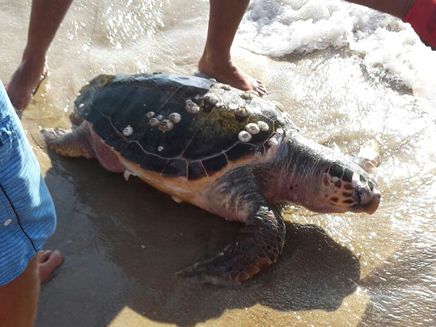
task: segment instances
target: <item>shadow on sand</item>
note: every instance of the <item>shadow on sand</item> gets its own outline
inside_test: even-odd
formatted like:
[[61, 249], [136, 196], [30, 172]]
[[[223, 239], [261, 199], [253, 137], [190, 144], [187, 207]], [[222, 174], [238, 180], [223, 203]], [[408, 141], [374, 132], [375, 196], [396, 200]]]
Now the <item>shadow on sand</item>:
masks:
[[225, 288], [199, 284], [191, 280], [178, 279], [174, 274], [205, 256], [212, 255], [232, 241], [242, 225], [218, 218], [191, 205], [174, 203], [168, 196], [157, 191], [135, 178], [125, 182], [121, 175], [112, 174], [102, 169], [96, 161], [80, 159], [66, 159], [52, 155], [53, 168], [46, 175], [46, 181], [53, 195], [59, 216], [57, 233], [47, 244], [46, 248], [59, 248], [65, 255], [65, 264], [57, 271], [53, 281], [43, 285], [37, 327], [54, 326], [105, 326], [126, 306], [151, 320], [185, 326], [192, 326], [199, 322], [220, 316], [225, 310], [250, 307], [259, 304], [281, 311], [294, 311], [320, 309], [329, 311], [337, 309], [345, 297], [354, 291], [359, 280], [360, 270], [357, 258], [346, 248], [336, 243], [319, 227], [287, 223], [286, 244], [278, 262], [239, 287]]

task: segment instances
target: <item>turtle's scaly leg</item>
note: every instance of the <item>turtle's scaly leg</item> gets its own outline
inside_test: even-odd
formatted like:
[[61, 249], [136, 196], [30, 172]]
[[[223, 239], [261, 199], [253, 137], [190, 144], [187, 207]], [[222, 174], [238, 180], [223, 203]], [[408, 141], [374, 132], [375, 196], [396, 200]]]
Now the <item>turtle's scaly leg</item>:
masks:
[[285, 225], [281, 216], [268, 207], [264, 206], [260, 206], [254, 215], [247, 218], [246, 225], [238, 236], [236, 241], [226, 247], [223, 251], [213, 258], [205, 261], [199, 262], [178, 273], [179, 276], [186, 277], [193, 277], [197, 278], [201, 281], [214, 284], [239, 283], [244, 281], [250, 278], [264, 268], [275, 262], [278, 256], [281, 252], [285, 241]]
[[59, 128], [51, 129], [44, 129], [41, 131], [44, 136], [46, 144], [51, 151], [64, 156], [73, 157], [79, 157], [92, 158], [96, 156], [90, 143], [91, 137], [88, 122], [84, 122], [78, 127], [72, 131]]

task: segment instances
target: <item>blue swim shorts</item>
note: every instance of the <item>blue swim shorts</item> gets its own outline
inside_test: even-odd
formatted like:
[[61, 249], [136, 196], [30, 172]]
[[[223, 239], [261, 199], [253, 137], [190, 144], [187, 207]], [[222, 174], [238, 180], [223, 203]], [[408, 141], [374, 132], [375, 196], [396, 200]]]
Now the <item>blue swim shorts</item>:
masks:
[[28, 263], [42, 247], [47, 238], [53, 234], [56, 224], [56, 217], [53, 202], [40, 171], [39, 165], [26, 138], [20, 122], [8, 98], [3, 85], [0, 80], [0, 286], [9, 283], [26, 269]]

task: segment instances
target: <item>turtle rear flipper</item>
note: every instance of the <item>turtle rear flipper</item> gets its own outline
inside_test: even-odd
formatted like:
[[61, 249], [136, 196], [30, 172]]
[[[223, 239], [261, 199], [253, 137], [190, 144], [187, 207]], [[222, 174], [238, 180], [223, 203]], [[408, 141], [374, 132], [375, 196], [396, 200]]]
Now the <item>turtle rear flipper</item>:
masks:
[[223, 251], [211, 259], [197, 263], [177, 273], [181, 277], [196, 278], [202, 282], [216, 284], [229, 284], [234, 283], [238, 284], [250, 278], [264, 268], [276, 262], [278, 256], [281, 252], [285, 241], [285, 225], [281, 216], [277, 213], [267, 207], [260, 207], [255, 215], [247, 218], [246, 225], [238, 236], [236, 241], [227, 246]]
[[89, 129], [89, 123], [84, 121], [80, 126], [73, 130], [66, 130], [61, 128], [49, 129], [44, 129], [40, 132], [43, 134], [46, 144], [51, 151], [64, 156], [71, 157], [80, 157], [91, 158], [95, 157], [94, 151], [90, 143], [90, 139], [91, 137]]

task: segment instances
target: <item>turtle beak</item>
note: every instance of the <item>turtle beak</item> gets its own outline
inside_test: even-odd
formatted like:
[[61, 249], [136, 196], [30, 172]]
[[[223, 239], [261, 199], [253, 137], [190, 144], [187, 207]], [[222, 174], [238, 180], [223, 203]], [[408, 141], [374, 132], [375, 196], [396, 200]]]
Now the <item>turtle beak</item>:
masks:
[[357, 203], [353, 208], [355, 212], [364, 212], [369, 214], [373, 214], [377, 209], [380, 203], [381, 195], [378, 189], [375, 186], [372, 191], [364, 187], [359, 187], [354, 190], [352, 195], [354, 199]]

